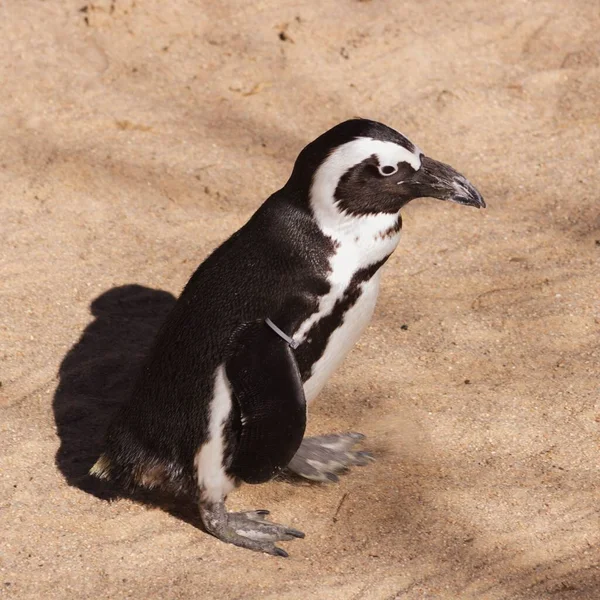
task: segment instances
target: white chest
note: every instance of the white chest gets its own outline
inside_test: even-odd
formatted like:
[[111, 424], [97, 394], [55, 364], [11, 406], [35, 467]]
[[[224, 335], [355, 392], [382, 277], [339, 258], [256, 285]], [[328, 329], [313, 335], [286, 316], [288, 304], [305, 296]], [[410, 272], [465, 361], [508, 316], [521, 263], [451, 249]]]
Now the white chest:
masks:
[[337, 368], [357, 341], [364, 330], [370, 322], [375, 306], [379, 290], [380, 272], [378, 272], [368, 281], [361, 284], [361, 293], [357, 301], [349, 310], [344, 313], [341, 325], [335, 329], [329, 338], [322, 356], [313, 364], [310, 378], [304, 383], [304, 389], [307, 402], [311, 402], [319, 393]]
[[370, 321], [374, 310], [379, 290], [380, 271], [360, 281], [361, 273], [367, 273], [392, 253], [399, 241], [400, 233], [395, 227], [397, 220], [397, 215], [379, 215], [375, 217], [355, 219], [349, 222], [349, 230], [343, 236], [338, 232], [331, 232], [330, 236], [337, 244], [336, 253], [330, 258], [330, 272], [327, 278], [330, 288], [327, 294], [321, 297], [317, 311], [302, 323], [292, 337], [297, 341], [311, 343], [311, 335], [322, 335], [318, 324], [325, 319], [334, 321], [335, 328], [329, 332], [323, 352], [312, 365], [310, 375], [304, 385], [305, 395], [308, 402], [313, 400], [356, 342]]

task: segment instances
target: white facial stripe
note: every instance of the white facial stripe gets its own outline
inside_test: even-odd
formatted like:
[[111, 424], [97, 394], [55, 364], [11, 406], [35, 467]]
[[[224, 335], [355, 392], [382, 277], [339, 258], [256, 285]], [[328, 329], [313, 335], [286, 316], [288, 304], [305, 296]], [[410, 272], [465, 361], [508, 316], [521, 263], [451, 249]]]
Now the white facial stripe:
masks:
[[[362, 137], [337, 147], [320, 166], [314, 176], [311, 191], [311, 206], [318, 222], [322, 229], [328, 233], [340, 232], [341, 229], [351, 226], [346, 216], [338, 210], [335, 204], [335, 191], [342, 176], [350, 169], [373, 155], [377, 157], [380, 167], [389, 165], [397, 168], [398, 162], [407, 162], [416, 172], [421, 166], [420, 151], [416, 146], [414, 153], [395, 143]], [[391, 216], [382, 214], [361, 218], [365, 221], [378, 220], [389, 222]]]
[[421, 151], [416, 147], [414, 153], [399, 144], [389, 141], [384, 141], [363, 137], [358, 138], [339, 147], [335, 150], [329, 158], [331, 159], [334, 155], [344, 159], [347, 164], [346, 170], [352, 166], [361, 162], [372, 155], [376, 155], [381, 166], [388, 165], [396, 166], [400, 162], [407, 162], [416, 170], [420, 169], [421, 163], [420, 157]]

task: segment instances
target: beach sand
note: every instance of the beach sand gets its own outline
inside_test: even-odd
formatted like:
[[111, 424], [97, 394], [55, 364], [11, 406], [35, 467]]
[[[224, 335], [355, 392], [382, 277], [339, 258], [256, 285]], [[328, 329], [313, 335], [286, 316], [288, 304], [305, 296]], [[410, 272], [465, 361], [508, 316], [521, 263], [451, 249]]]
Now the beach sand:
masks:
[[[339, 600], [600, 599], [600, 289], [600, 12], [597, 0], [340, 1], [323, 2], [159, 0], [7, 0], [0, 5], [0, 405], [0, 597], [49, 600], [68, 598]], [[306, 539], [283, 543], [291, 558], [279, 559], [224, 544], [197, 529], [192, 505], [119, 498], [84, 475], [99, 453], [106, 421], [124, 398], [147, 345], [198, 263], [247, 220], [265, 198], [284, 184], [297, 154], [305, 144], [336, 123], [356, 115], [379, 120], [403, 132], [432, 157], [455, 166], [480, 189], [489, 206], [481, 211], [424, 198], [405, 207], [402, 243], [384, 268], [381, 296], [370, 327], [309, 412], [309, 434], [359, 430], [378, 461], [350, 472], [333, 486], [279, 481], [241, 488], [228, 500], [231, 510], [269, 508], [274, 520], [306, 531]]]

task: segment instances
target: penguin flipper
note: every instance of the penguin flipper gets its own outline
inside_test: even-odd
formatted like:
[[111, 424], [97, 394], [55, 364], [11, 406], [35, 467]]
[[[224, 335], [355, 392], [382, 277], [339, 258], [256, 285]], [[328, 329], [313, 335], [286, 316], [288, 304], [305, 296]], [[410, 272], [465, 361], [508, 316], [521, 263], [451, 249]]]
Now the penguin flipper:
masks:
[[235, 476], [248, 483], [262, 483], [282, 472], [294, 456], [302, 441], [306, 425], [306, 403], [301, 376], [293, 353], [288, 343], [273, 331], [264, 321], [244, 325], [235, 336], [226, 365], [226, 373], [232, 389], [232, 396], [239, 409], [240, 419], [240, 431], [229, 470]]

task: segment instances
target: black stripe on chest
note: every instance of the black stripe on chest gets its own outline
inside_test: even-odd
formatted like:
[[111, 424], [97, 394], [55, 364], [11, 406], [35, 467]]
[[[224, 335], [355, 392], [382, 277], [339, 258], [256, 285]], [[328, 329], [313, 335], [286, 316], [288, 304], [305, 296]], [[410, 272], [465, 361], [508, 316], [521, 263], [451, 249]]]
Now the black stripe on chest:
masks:
[[313, 324], [308, 331], [305, 339], [295, 352], [296, 358], [303, 382], [310, 378], [313, 365], [323, 356], [329, 340], [333, 332], [341, 326], [344, 321], [347, 311], [355, 305], [362, 293], [362, 284], [368, 281], [388, 259], [389, 255], [383, 259], [356, 272], [353, 276], [343, 295], [337, 300], [331, 312]]

